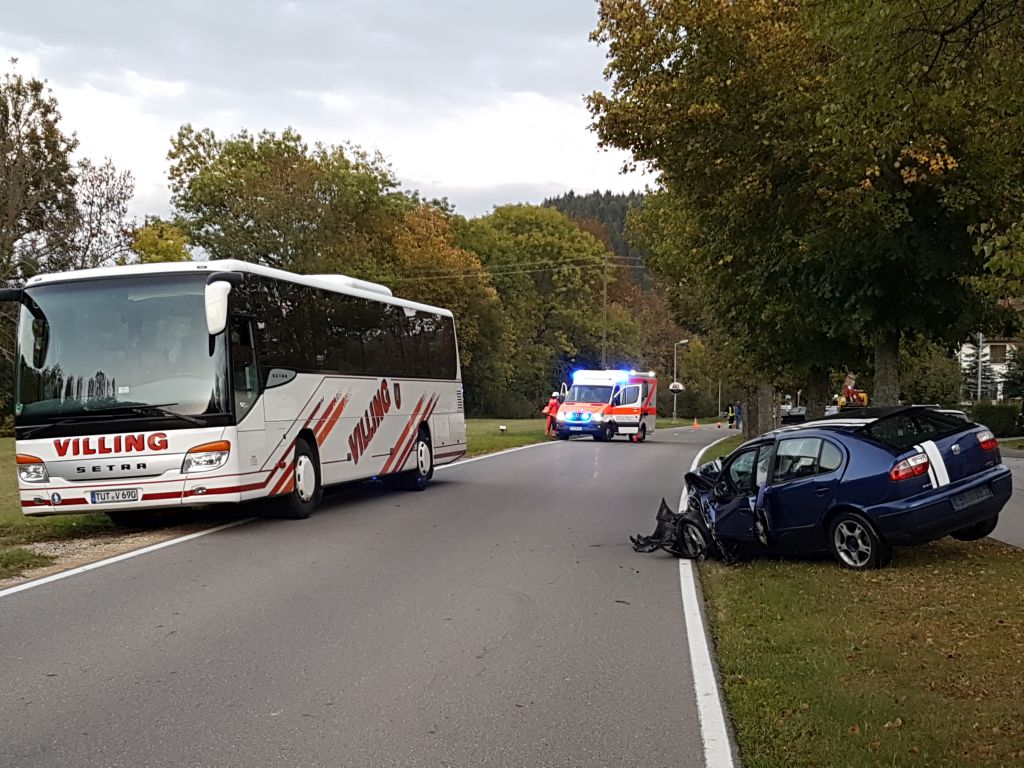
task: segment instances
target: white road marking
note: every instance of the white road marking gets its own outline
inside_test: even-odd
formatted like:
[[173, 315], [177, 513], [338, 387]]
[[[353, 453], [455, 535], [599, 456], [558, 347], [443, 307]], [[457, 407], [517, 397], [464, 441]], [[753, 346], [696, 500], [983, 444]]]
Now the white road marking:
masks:
[[246, 518], [165, 541], [98, 561], [65, 571], [14, 586], [0, 591], [1, 598], [39, 586], [67, 578], [168, 547], [253, 521], [258, 518]]
[[536, 443], [486, 454], [470, 458], [461, 459], [451, 463], [435, 467], [435, 471], [439, 471], [443, 469], [458, 467], [473, 462], [492, 458], [528, 449], [554, 444], [561, 441], [553, 441]]
[[[708, 639], [708, 633], [701, 607], [701, 598], [698, 594], [693, 561], [685, 559], [679, 559], [680, 587], [702, 739], [704, 747], [704, 760], [706, 768], [734, 768], [733, 752], [724, 710]], [[697, 468], [703, 455], [712, 447], [732, 436], [728, 436], [705, 447], [698, 452], [691, 465], [690, 472]], [[680, 500], [680, 510], [686, 491], [685, 482]]]

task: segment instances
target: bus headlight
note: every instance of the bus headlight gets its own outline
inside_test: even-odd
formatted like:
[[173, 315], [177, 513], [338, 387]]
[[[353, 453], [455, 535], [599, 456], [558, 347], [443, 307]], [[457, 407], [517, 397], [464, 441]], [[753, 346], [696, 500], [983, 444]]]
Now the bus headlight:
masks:
[[227, 462], [230, 452], [230, 441], [216, 441], [192, 447], [188, 452], [181, 467], [182, 474], [210, 471], [223, 467]]
[[49, 478], [44, 462], [40, 458], [30, 455], [18, 454], [16, 460], [18, 467], [18, 475], [20, 480], [26, 483], [43, 483], [48, 482]]

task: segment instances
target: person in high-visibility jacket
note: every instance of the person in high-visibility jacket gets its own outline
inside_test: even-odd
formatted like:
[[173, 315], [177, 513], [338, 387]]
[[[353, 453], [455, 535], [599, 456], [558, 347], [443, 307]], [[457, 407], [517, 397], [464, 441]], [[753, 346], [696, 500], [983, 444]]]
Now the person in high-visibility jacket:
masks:
[[560, 404], [558, 392], [552, 392], [550, 399], [542, 412], [547, 417], [545, 434], [548, 436], [552, 435], [553, 426]]

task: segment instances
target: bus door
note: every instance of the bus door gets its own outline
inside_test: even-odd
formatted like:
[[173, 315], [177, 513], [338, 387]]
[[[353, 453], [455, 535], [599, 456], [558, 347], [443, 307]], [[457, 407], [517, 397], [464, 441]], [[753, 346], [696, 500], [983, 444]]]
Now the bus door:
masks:
[[[281, 437], [276, 433], [268, 434], [257, 358], [253, 322], [249, 317], [233, 316], [230, 321], [229, 328], [232, 392], [232, 400], [237, 428], [237, 439], [238, 473], [244, 476], [240, 485], [256, 485], [259, 478], [254, 473], [274, 470], [268, 463], [272, 458], [269, 453], [276, 448]], [[258, 498], [269, 494], [271, 488], [259, 488], [245, 493], [244, 498]]]

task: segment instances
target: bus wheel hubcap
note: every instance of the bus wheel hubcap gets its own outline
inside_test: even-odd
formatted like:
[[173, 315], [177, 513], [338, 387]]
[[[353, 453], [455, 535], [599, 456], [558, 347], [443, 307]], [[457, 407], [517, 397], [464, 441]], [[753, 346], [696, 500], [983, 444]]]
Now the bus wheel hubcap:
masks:
[[427, 476], [431, 468], [431, 455], [430, 446], [424, 441], [418, 442], [417, 457], [419, 473], [423, 476]]
[[315, 469], [312, 462], [308, 456], [302, 455], [297, 459], [295, 474], [296, 490], [301, 500], [305, 502], [313, 498], [316, 482]]

